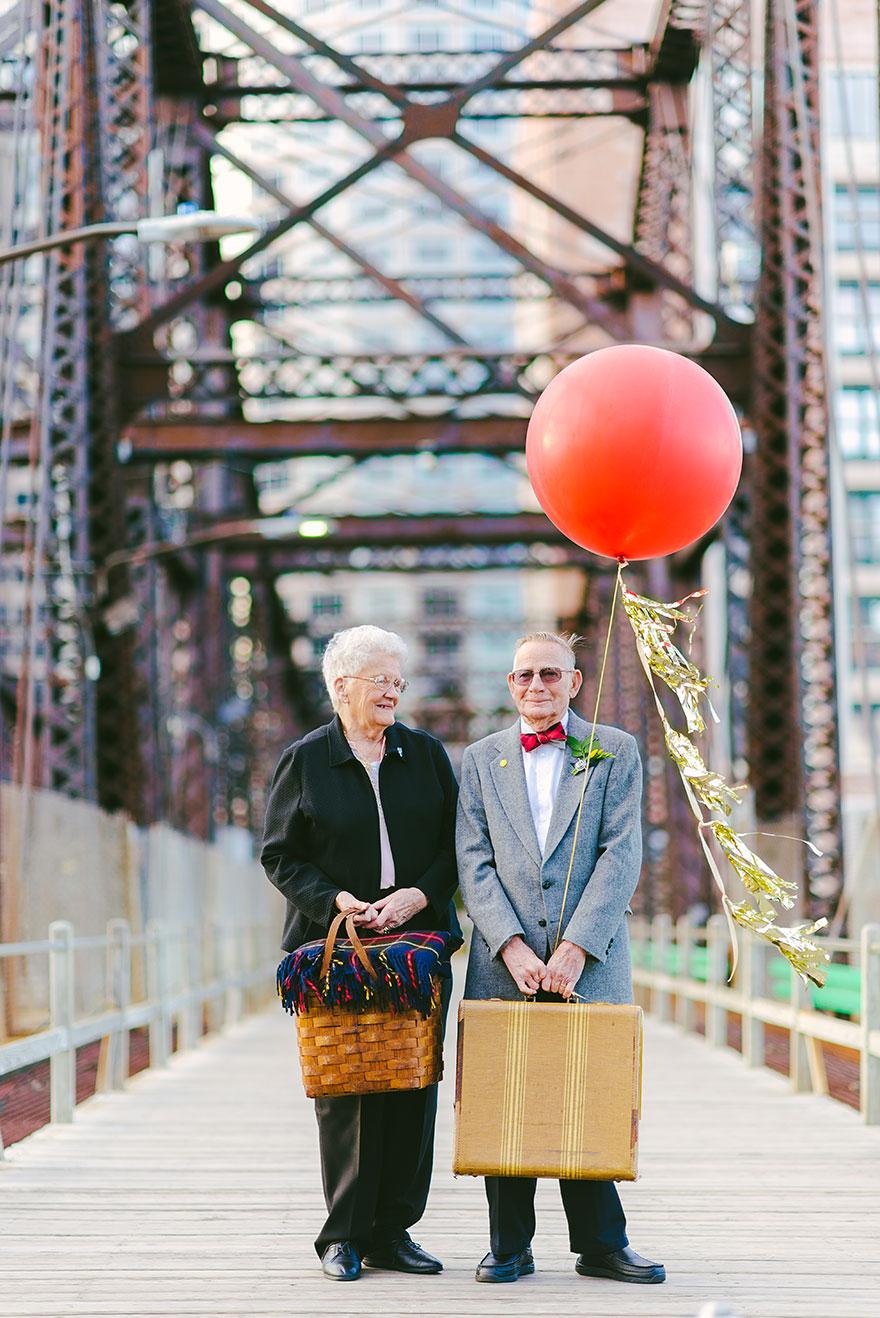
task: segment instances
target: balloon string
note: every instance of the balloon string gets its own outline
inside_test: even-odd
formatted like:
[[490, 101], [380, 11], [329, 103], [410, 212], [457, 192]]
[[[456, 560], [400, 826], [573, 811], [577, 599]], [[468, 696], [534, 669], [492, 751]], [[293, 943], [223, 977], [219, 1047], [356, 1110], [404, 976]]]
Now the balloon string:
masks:
[[600, 703], [610, 646], [614, 616], [618, 596], [622, 588], [622, 572], [627, 560], [620, 558], [618, 562], [618, 567], [597, 687], [593, 717], [580, 796], [570, 857], [563, 895], [560, 915], [554, 943], [553, 952], [559, 947], [566, 904], [574, 862], [585, 795], [588, 780], [591, 775], [590, 759], [594, 743]]

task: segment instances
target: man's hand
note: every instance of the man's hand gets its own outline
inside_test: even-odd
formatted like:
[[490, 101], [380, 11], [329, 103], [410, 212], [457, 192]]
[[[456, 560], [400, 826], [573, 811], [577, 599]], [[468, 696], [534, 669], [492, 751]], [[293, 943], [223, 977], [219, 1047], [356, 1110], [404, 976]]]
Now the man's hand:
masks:
[[529, 996], [534, 995], [540, 986], [542, 978], [546, 971], [545, 965], [519, 935], [510, 939], [501, 950], [501, 958], [522, 993]]
[[586, 962], [586, 952], [577, 945], [566, 940], [562, 940], [548, 961], [541, 980], [541, 987], [547, 992], [558, 994], [567, 999], [571, 996], [582, 973]]
[[373, 917], [365, 927], [377, 933], [385, 933], [404, 924], [428, 905], [428, 899], [420, 889], [413, 887], [400, 889], [373, 903]]
[[350, 893], [344, 890], [337, 893], [335, 901], [338, 910], [353, 915], [355, 925], [361, 925], [367, 924], [375, 918], [376, 912], [375, 906], [356, 898]]

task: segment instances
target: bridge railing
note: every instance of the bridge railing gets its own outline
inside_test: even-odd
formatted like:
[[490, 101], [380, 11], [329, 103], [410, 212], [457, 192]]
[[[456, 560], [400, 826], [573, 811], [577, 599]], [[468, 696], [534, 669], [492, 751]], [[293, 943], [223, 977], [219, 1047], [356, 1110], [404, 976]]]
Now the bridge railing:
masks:
[[729, 983], [729, 938], [724, 915], [712, 915], [705, 927], [694, 927], [686, 917], [674, 922], [663, 914], [652, 921], [633, 919], [631, 926], [634, 986], [639, 1000], [652, 1014], [692, 1032], [698, 1029], [697, 1004], [703, 1004], [702, 1031], [710, 1046], [727, 1046], [729, 1016], [740, 1016], [742, 1057], [748, 1067], [764, 1065], [766, 1026], [777, 1026], [789, 1033], [789, 1075], [795, 1092], [829, 1093], [822, 1043], [840, 1046], [858, 1052], [860, 1071], [860, 1109], [865, 1123], [880, 1124], [880, 924], [865, 925], [858, 939], [824, 939], [819, 942], [833, 957], [825, 987], [805, 987], [790, 967], [767, 943], [742, 930], [740, 934], [740, 961], [733, 983]]
[[[277, 959], [277, 933], [267, 925], [211, 925], [205, 929], [171, 926], [151, 920], [143, 934], [133, 934], [127, 920], [113, 919], [104, 935], [79, 937], [67, 920], [51, 923], [46, 940], [0, 944], [0, 961], [14, 957], [48, 957], [49, 1009], [47, 1027], [0, 1044], [0, 1078], [39, 1062], [49, 1061], [50, 1122], [72, 1122], [76, 1105], [76, 1052], [80, 1047], [100, 1042], [97, 1088], [104, 1091], [122, 1089], [129, 1077], [130, 1030], [147, 1028], [149, 1045], [149, 1067], [166, 1067], [172, 1053], [193, 1047], [205, 1030], [219, 1031], [264, 1005], [274, 994], [274, 970]], [[77, 1015], [76, 973], [79, 956], [103, 954], [106, 966], [107, 1010], [81, 1017]]]

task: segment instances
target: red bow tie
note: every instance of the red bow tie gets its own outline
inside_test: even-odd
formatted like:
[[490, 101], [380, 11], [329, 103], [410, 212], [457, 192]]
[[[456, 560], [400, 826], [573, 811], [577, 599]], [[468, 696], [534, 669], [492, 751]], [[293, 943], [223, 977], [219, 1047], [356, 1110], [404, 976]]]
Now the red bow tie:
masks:
[[541, 744], [566, 739], [566, 733], [560, 721], [545, 730], [535, 733], [520, 733], [522, 748], [527, 752], [534, 750]]

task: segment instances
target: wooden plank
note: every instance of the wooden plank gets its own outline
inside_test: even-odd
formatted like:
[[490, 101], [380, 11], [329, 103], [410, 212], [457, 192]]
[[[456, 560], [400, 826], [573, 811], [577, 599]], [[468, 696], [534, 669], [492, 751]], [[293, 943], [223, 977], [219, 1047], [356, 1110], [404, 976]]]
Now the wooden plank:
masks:
[[537, 1275], [505, 1288], [475, 1285], [473, 1267], [489, 1246], [482, 1181], [451, 1176], [453, 1044], [441, 1097], [434, 1184], [426, 1217], [413, 1234], [447, 1264], [443, 1276], [420, 1279], [369, 1271], [355, 1289], [341, 1291], [321, 1276], [311, 1241], [324, 1215], [313, 1113], [298, 1080], [293, 1023], [275, 1008], [172, 1060], [168, 1070], [141, 1073], [123, 1093], [100, 1094], [78, 1109], [74, 1125], [39, 1132], [9, 1149], [0, 1170], [0, 1318], [197, 1318], [288, 1318], [292, 1312], [314, 1318], [354, 1310], [368, 1318], [410, 1314], [428, 1318], [483, 1318], [585, 1312], [600, 1318], [692, 1318], [708, 1300], [725, 1300], [742, 1318], [826, 1318], [830, 1312], [857, 1318], [880, 1317], [880, 1256], [871, 1243], [880, 1238], [880, 1128], [864, 1128], [856, 1113], [823, 1097], [792, 1094], [783, 1077], [745, 1068], [737, 1055], [648, 1020], [641, 1181], [621, 1186], [634, 1248], [666, 1263], [670, 1280], [663, 1286], [643, 1289], [574, 1275], [557, 1185], [538, 1185]]

